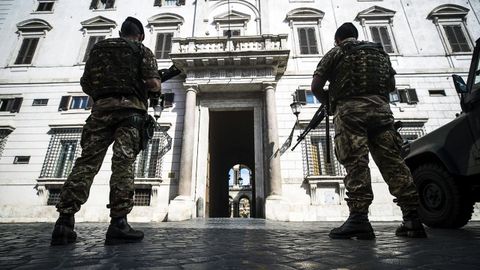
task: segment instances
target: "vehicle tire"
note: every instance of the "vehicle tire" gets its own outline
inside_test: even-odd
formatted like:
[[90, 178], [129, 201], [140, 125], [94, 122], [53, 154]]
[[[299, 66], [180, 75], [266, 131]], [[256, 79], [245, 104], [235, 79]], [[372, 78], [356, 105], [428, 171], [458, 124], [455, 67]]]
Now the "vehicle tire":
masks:
[[444, 167], [434, 163], [430, 163], [420, 166], [414, 170], [412, 175], [419, 194], [420, 200], [419, 214], [423, 223], [430, 227], [443, 228], [459, 228], [465, 225], [471, 219], [474, 203], [465, 187], [460, 186]]

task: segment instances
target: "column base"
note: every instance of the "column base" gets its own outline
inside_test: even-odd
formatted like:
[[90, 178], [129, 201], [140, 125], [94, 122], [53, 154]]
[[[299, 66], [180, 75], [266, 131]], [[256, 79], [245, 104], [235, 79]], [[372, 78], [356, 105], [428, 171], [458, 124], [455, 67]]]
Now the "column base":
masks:
[[184, 196], [180, 195], [175, 198], [175, 199], [171, 201], [168, 207], [168, 212], [167, 221], [182, 221], [192, 219], [192, 218], [194, 211], [194, 205], [195, 207], [193, 200], [188, 196]]
[[289, 218], [290, 206], [288, 202], [284, 201], [282, 196], [278, 195], [271, 195], [266, 198], [265, 203], [265, 218], [269, 220], [284, 221], [289, 221]]

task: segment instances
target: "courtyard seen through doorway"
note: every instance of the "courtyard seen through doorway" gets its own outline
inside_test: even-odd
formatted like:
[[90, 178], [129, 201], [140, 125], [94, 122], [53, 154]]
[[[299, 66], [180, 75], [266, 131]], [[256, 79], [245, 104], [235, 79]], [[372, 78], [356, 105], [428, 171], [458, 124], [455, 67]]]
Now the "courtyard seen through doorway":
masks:
[[229, 201], [230, 217], [234, 217], [247, 218], [251, 217], [250, 204], [252, 196], [252, 190], [251, 179], [252, 173], [250, 169], [245, 165], [237, 164], [230, 169], [228, 182], [229, 184]]

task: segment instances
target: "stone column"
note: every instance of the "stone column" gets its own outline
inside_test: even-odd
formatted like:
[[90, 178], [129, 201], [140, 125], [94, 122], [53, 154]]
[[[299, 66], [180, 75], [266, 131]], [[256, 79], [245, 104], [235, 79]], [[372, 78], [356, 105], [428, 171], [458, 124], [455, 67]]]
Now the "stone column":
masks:
[[191, 190], [193, 163], [194, 144], [195, 118], [196, 98], [198, 90], [196, 85], [188, 85], [186, 90], [185, 111], [184, 117], [181, 154], [179, 180], [179, 195], [172, 201], [170, 203], [168, 211], [168, 221], [178, 221], [191, 219], [194, 209], [194, 204], [193, 199], [191, 196]]
[[265, 201], [265, 215], [266, 219], [288, 221], [290, 205], [284, 201], [281, 195], [282, 193], [282, 181], [280, 165], [280, 154], [274, 155], [275, 152], [280, 148], [278, 134], [278, 130], [275, 95], [275, 84], [271, 83], [263, 84], [265, 89], [266, 123], [267, 141], [265, 150], [266, 150], [268, 169], [266, 191], [267, 197]]
[[267, 139], [268, 139], [266, 148], [268, 157], [268, 181], [267, 179], [268, 186], [267, 193], [267, 197], [273, 195], [281, 195], [282, 191], [281, 183], [280, 158], [280, 154], [273, 155], [280, 147], [279, 145], [278, 132], [277, 115], [276, 110], [275, 91], [274, 84], [265, 84], [265, 90], [267, 130]]
[[195, 113], [196, 101], [197, 89], [192, 86], [188, 86], [186, 93], [185, 109], [183, 131], [182, 141], [181, 156], [180, 166], [179, 185], [179, 196], [190, 196], [191, 194], [192, 171], [193, 163], [194, 142], [195, 118]]

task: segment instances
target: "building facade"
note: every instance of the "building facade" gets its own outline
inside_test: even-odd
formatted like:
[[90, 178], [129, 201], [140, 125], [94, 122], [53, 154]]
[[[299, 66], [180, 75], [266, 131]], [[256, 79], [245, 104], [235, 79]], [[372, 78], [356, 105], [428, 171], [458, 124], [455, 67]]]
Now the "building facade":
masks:
[[[174, 63], [184, 73], [162, 84], [162, 91], [168, 95], [168, 101], [160, 119], [160, 127], [146, 150], [140, 153], [135, 164], [135, 207], [129, 217], [131, 221], [173, 221], [201, 217], [245, 216], [291, 221], [340, 220], [348, 215], [342, 178], [346, 172], [334, 158], [332, 139], [328, 149], [326, 136], [333, 138], [333, 127], [327, 135], [325, 122], [313, 130], [295, 150], [280, 154], [278, 150], [289, 135], [296, 120], [289, 107], [293, 96], [303, 103], [297, 128], [293, 130], [295, 139], [320, 105], [309, 89], [313, 71], [324, 54], [333, 47], [335, 30], [344, 22], [353, 22], [359, 30], [359, 39], [379, 42], [390, 55], [392, 63], [397, 72], [397, 90], [390, 95], [400, 101], [390, 104], [396, 119], [405, 123], [401, 131], [405, 139], [415, 139], [452, 120], [461, 110], [450, 74], [467, 75], [475, 40], [480, 36], [480, 5], [479, 1], [447, 0], [422, 1], [406, 0], [129, 0], [32, 0], [26, 1], [0, 0], [0, 35], [2, 42], [0, 55], [0, 222], [31, 221], [53, 221], [57, 216], [55, 207], [61, 187], [81, 151], [79, 142], [82, 127], [90, 112], [91, 99], [82, 92], [79, 82], [89, 51], [97, 41], [117, 36], [122, 22], [128, 15], [140, 19], [146, 28], [145, 44], [155, 53], [159, 68], [167, 68]], [[93, 184], [88, 201], [76, 216], [78, 221], [107, 221], [108, 186], [112, 153], [110, 149]], [[397, 220], [402, 216], [376, 166], [371, 162], [373, 187], [375, 198], [370, 210], [371, 220]], [[248, 185], [239, 185], [239, 167], [249, 171]]]

